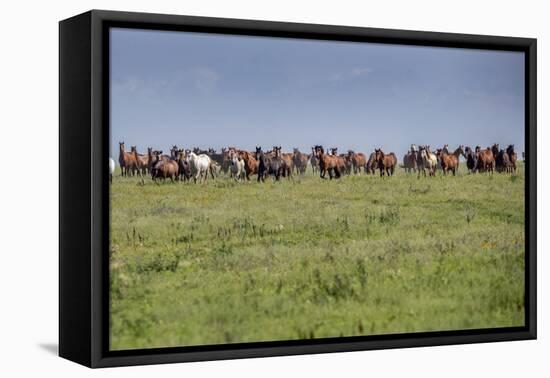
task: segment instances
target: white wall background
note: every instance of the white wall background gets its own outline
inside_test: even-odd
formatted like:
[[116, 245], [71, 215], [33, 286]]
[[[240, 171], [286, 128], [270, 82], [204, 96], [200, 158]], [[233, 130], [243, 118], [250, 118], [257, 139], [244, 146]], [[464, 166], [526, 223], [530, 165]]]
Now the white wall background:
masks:
[[[448, 377], [482, 376], [517, 377], [525, 375], [542, 376], [549, 372], [550, 330], [545, 318], [549, 312], [548, 260], [545, 255], [549, 246], [547, 212], [550, 208], [544, 189], [549, 189], [549, 174], [539, 169], [539, 202], [539, 340], [532, 341], [331, 354], [110, 369], [93, 371], [57, 357], [58, 174], [57, 167], [58, 131], [58, 21], [93, 8], [209, 16], [450, 32], [532, 37], [538, 38], [538, 129], [540, 150], [550, 143], [546, 120], [550, 79], [545, 68], [549, 66], [550, 36], [549, 13], [543, 1], [474, 0], [446, 1], [320, 1], [276, 0], [262, 1], [243, 0], [129, 1], [84, 0], [80, 1], [12, 1], [3, 3], [0, 27], [0, 93], [2, 97], [0, 112], [0, 145], [3, 152], [0, 192], [0, 373], [3, 377], [54, 375], [58, 377], [103, 376], [115, 377], [178, 376], [224, 376], [228, 377], [285, 376], [340, 376], [344, 375]], [[549, 158], [539, 153], [539, 167], [550, 164]]]

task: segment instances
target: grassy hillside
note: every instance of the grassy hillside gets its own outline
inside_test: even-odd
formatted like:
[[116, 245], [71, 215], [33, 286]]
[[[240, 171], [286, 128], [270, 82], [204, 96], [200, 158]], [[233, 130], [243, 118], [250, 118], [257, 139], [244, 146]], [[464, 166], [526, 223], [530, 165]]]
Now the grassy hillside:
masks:
[[418, 179], [400, 172], [394, 177], [351, 176], [325, 182], [309, 173], [292, 181], [257, 183], [239, 183], [223, 178], [200, 185], [179, 183], [155, 185], [148, 177], [142, 186], [138, 178], [122, 178], [116, 172], [111, 189], [111, 349], [124, 349], [379, 334], [524, 325], [524, 173], [521, 164], [517, 175], [483, 174]]

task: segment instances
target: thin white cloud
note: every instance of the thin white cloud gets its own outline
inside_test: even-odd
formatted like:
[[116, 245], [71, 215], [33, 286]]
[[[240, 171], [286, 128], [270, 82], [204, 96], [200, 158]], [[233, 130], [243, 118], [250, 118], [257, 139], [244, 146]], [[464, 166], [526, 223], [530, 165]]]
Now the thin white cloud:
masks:
[[112, 86], [113, 93], [116, 95], [126, 95], [130, 94], [145, 97], [154, 97], [176, 88], [181, 89], [185, 89], [203, 94], [208, 94], [215, 90], [221, 77], [216, 71], [208, 67], [196, 67], [190, 69], [180, 70], [176, 72], [168, 78], [158, 79], [143, 79], [139, 77], [127, 77], [113, 81]]
[[196, 90], [203, 94], [209, 93], [217, 87], [217, 84], [220, 78], [219, 74], [214, 70], [207, 67], [199, 67], [201, 68], [196, 68], [191, 71], [192, 79], [193, 77], [194, 86]]
[[351, 73], [352, 76], [361, 76], [366, 75], [372, 72], [372, 69], [367, 67], [362, 67], [364, 68], [354, 68]]
[[336, 81], [346, 80], [363, 76], [365, 76], [373, 72], [373, 69], [369, 67], [357, 67], [345, 72], [339, 72], [332, 74], [334, 75], [329, 76], [328, 80], [332, 82], [338, 82]]

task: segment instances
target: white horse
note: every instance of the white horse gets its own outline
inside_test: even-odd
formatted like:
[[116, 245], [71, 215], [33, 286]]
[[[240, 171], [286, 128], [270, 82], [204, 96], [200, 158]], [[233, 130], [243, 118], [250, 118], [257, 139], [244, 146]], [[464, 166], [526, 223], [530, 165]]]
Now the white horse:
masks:
[[233, 153], [231, 159], [231, 163], [230, 167], [231, 173], [231, 177], [236, 178], [234, 179], [238, 181], [245, 178], [246, 176], [245, 168], [245, 164], [244, 160], [235, 153]]
[[115, 162], [110, 156], [109, 158], [109, 176], [110, 182], [112, 182], [112, 178], [115, 170]]
[[435, 171], [438, 165], [437, 156], [431, 152], [429, 146], [422, 146], [420, 149], [421, 165], [419, 168], [419, 176], [421, 170], [426, 177], [426, 168], [430, 176], [435, 176]]
[[189, 163], [191, 169], [191, 173], [194, 179], [195, 184], [197, 179], [206, 181], [209, 170], [213, 180], [214, 179], [214, 175], [212, 170], [210, 157], [205, 154], [196, 155], [194, 152], [189, 152], [187, 155], [187, 160]]

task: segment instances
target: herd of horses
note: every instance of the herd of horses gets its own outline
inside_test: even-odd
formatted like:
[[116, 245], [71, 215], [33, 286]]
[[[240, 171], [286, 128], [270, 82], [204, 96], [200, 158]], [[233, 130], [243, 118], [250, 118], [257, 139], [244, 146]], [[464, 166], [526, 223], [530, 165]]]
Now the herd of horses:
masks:
[[[136, 146], [131, 146], [130, 151], [126, 150], [124, 142], [119, 142], [119, 165], [121, 169], [121, 176], [141, 176], [150, 175], [154, 181], [161, 180], [206, 181], [209, 176], [213, 179], [221, 174], [228, 175], [238, 181], [251, 179], [254, 174], [258, 182], [262, 182], [271, 177], [276, 181], [305, 173], [308, 166], [322, 178], [337, 179], [345, 175], [364, 173], [374, 175], [378, 169], [380, 176], [393, 176], [399, 163], [394, 152], [386, 153], [381, 149], [377, 149], [368, 155], [350, 150], [346, 153], [338, 153], [338, 148], [331, 148], [327, 151], [320, 145], [313, 146], [309, 154], [301, 152], [297, 147], [291, 152], [285, 153], [280, 146], [274, 146], [270, 151], [263, 151], [261, 147], [256, 147], [255, 151], [240, 150], [235, 147], [222, 148], [220, 153], [213, 149], [203, 150], [197, 148], [184, 150], [174, 145], [170, 150], [169, 155], [149, 147], [146, 154], [138, 153]], [[500, 149], [498, 143], [484, 149], [478, 146], [473, 149], [461, 145], [451, 153], [447, 145], [434, 151], [429, 146], [413, 144], [403, 157], [402, 168], [408, 173], [415, 173], [426, 176], [435, 176], [438, 170], [445, 175], [449, 173], [456, 175], [462, 155], [470, 173], [487, 172], [512, 173], [516, 171], [517, 154], [514, 149], [514, 145], [510, 145], [505, 149]], [[111, 180], [115, 167], [115, 161], [110, 157], [109, 166]]]
[[460, 161], [460, 156], [464, 157], [466, 161], [466, 165], [470, 173], [483, 172], [515, 173], [517, 168], [517, 154], [513, 144], [504, 149], [500, 149], [499, 144], [495, 143], [490, 147], [484, 149], [476, 145], [475, 150], [468, 146], [461, 145], [451, 153], [447, 144], [442, 148], [432, 152], [430, 146], [420, 146], [412, 145], [409, 151], [404, 155], [403, 166], [407, 172], [422, 172], [425, 176], [427, 172], [431, 177], [435, 175], [436, 170], [440, 169], [444, 174], [451, 173], [456, 176]]

